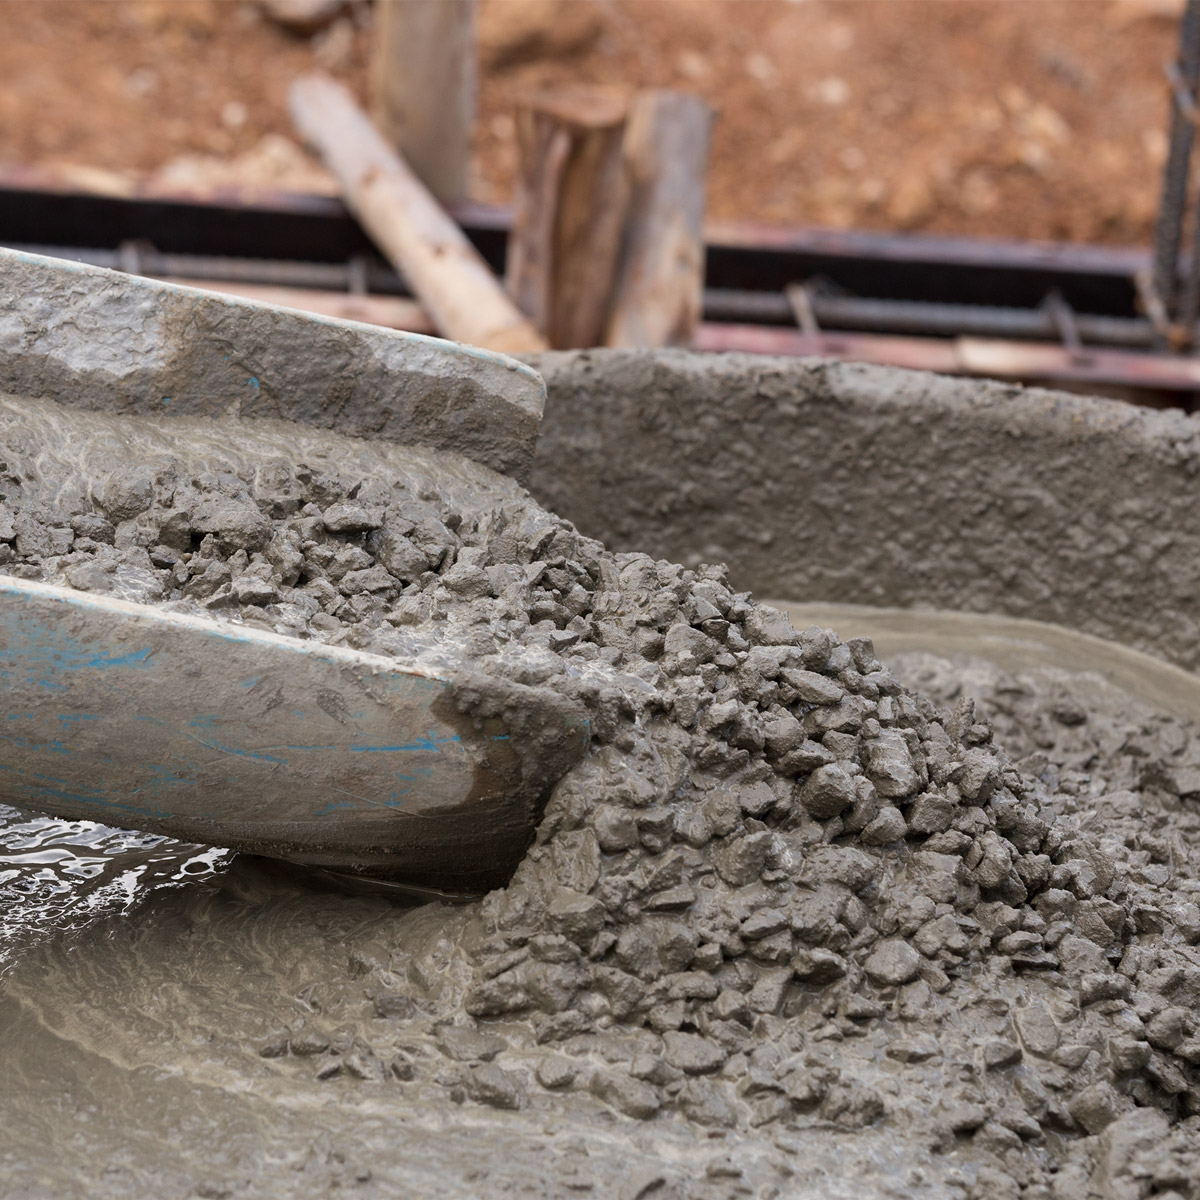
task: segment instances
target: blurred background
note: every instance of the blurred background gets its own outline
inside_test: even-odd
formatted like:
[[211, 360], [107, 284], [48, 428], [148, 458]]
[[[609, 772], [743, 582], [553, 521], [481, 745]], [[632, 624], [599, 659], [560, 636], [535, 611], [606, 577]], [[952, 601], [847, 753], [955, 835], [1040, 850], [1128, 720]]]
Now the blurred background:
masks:
[[[716, 110], [708, 166], [708, 216], [786, 224], [1109, 243], [1150, 242], [1167, 142], [1167, 102], [1163, 68], [1178, 42], [1179, 0], [479, 0], [479, 92], [468, 193], [475, 202], [504, 203], [510, 200], [516, 160], [513, 108], [521, 93], [546, 84], [591, 82], [683, 89], [702, 95]], [[0, 167], [51, 167], [64, 182], [116, 191], [145, 176], [180, 187], [258, 186], [333, 193], [337, 184], [299, 145], [286, 108], [286, 85], [298, 74], [319, 65], [367, 101], [372, 4], [365, 0], [3, 0], [0, 11]]]
[[[1200, 106], [1200, 0], [0, 0], [0, 244], [515, 353], [551, 348], [657, 346], [846, 359], [1062, 387], [1192, 410], [1200, 404]], [[402, 181], [373, 221], [363, 202], [375, 172], [417, 180], [445, 210], [432, 210]], [[473, 264], [459, 272], [438, 247], [452, 242]]]

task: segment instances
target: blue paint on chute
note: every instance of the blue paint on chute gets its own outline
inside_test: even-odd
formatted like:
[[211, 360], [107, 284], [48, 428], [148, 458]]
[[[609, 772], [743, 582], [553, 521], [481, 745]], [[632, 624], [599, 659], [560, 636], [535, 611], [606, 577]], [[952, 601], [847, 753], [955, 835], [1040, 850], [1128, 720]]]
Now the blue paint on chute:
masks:
[[[331, 867], [416, 876], [454, 870], [460, 843], [474, 844], [471, 868], [481, 880], [495, 878], [478, 856], [491, 853], [494, 815], [512, 781], [491, 775], [486, 747], [509, 738], [507, 731], [485, 734], [458, 712], [449, 681], [418, 665], [49, 585], [0, 576], [0, 684], [8, 690], [10, 709], [0, 730], [0, 802], [72, 820], [83, 819]], [[587, 744], [586, 722], [571, 721], [561, 729], [580, 749]], [[481, 797], [479, 815], [471, 815], [470, 798]], [[512, 838], [511, 855], [524, 843]]]

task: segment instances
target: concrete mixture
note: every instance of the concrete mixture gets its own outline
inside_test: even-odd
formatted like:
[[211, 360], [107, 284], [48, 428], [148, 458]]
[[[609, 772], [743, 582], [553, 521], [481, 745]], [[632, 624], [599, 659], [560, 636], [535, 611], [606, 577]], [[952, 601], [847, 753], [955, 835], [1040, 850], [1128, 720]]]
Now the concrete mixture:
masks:
[[[270, 469], [258, 469], [251, 425], [239, 447], [204, 423], [88, 418], [68, 452], [103, 488], [64, 489], [20, 453], [33, 408], [5, 401], [4, 569], [390, 654], [466, 653], [481, 669], [579, 700], [592, 718], [593, 751], [554, 788], [531, 847], [510, 883], [469, 906], [401, 909], [376, 896], [346, 897], [262, 865], [160, 844], [140, 849], [180, 864], [129, 913], [110, 883], [40, 940], [23, 934], [2, 985], [7, 1037], [0, 1161], [12, 1195], [315, 1195], [334, 1187], [368, 1194], [710, 1196], [1188, 1197], [1200, 1178], [1200, 817], [1200, 754], [1189, 725], [1086, 677], [907, 659], [897, 664], [923, 691], [903, 686], [864, 638], [844, 642], [826, 628], [793, 630], [783, 613], [731, 588], [725, 569], [609, 551], [489, 472], [446, 455], [449, 470], [479, 491], [417, 494], [371, 448], [330, 437], [325, 462], [307, 462], [302, 430], [273, 425]], [[100, 469], [150, 429], [191, 449], [146, 468]], [[57, 852], [83, 831], [55, 829]]]

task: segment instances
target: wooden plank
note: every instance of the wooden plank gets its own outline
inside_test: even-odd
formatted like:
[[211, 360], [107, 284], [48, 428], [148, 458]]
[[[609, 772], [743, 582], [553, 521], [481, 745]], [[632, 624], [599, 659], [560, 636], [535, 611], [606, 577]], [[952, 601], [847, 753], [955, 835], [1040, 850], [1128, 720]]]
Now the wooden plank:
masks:
[[384, 138], [398, 151], [441, 204], [450, 205], [465, 198], [476, 92], [475, 0], [376, 0], [371, 67], [372, 113]]
[[345, 88], [319, 72], [297, 80], [290, 90], [290, 106], [295, 125], [340, 180], [346, 202], [373, 239], [406, 278], [444, 336], [461, 342], [510, 353], [543, 351], [548, 346], [529, 320], [518, 310], [482, 258], [405, 162], [390, 148]]
[[510, 293], [556, 349], [601, 345], [615, 288], [629, 188], [623, 155], [627, 103], [623, 93], [611, 88], [578, 87], [541, 91], [520, 106], [517, 115], [518, 172], [516, 209], [510, 242], [506, 281]]
[[712, 111], [700, 97], [681, 92], [657, 90], [640, 94], [633, 105], [627, 130], [625, 150], [632, 188], [626, 220], [626, 232], [606, 341], [611, 347], [689, 345], [701, 316], [705, 254], [703, 230], [705, 179]]

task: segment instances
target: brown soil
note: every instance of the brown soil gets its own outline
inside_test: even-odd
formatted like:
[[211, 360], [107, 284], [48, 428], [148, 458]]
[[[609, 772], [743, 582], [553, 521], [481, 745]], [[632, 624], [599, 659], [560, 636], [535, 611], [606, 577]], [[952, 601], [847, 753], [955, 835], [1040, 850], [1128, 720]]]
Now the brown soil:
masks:
[[[513, 173], [513, 105], [522, 90], [548, 82], [596, 81], [693, 89], [719, 110], [712, 150], [709, 211], [715, 218], [1033, 238], [1144, 243], [1150, 235], [1165, 144], [1167, 101], [1161, 66], [1174, 47], [1179, 4], [1169, 0], [807, 0], [481, 0], [480, 34], [483, 68], [472, 193], [479, 201], [506, 201]], [[318, 62], [364, 94], [371, 9], [363, 2], [314, 38], [292, 35], [265, 18], [254, 4], [200, 0], [54, 1], [0, 0], [0, 164], [77, 165], [145, 173], [173, 162], [177, 182], [231, 173], [218, 160], [238, 159], [231, 175], [284, 186], [322, 186], [321, 175], [277, 138], [293, 136], [283, 97], [289, 78]]]

